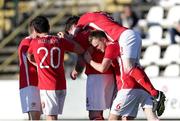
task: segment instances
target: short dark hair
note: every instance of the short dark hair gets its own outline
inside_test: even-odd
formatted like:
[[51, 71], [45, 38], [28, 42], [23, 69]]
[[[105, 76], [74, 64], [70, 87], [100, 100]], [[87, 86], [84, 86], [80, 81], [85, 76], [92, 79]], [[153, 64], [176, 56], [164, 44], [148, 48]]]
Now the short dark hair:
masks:
[[43, 16], [39, 16], [35, 17], [30, 23], [30, 27], [31, 26], [37, 31], [35, 32], [42, 33], [48, 33], [50, 29], [50, 27], [49, 22], [47, 18]]
[[91, 42], [92, 44], [92, 40], [95, 38], [107, 38], [106, 34], [102, 31], [98, 30], [94, 30], [90, 32], [88, 40], [90, 44]]
[[64, 32], [65, 31], [67, 34], [73, 24], [77, 24], [78, 21], [80, 17], [78, 16], [72, 16], [70, 17], [66, 20]]

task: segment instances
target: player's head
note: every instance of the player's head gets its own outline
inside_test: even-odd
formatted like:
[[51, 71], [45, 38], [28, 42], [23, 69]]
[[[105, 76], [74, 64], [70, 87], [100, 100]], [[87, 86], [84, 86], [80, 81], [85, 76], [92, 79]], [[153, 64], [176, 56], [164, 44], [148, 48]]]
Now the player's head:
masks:
[[49, 33], [50, 27], [49, 22], [47, 18], [43, 16], [39, 16], [35, 17], [30, 23], [30, 26], [32, 30], [33, 28], [32, 32], [34, 29], [35, 32], [40, 34], [43, 33]]
[[65, 24], [65, 33], [73, 35], [76, 33], [77, 29], [76, 25], [80, 17], [78, 16], [72, 16], [68, 18]]
[[91, 32], [88, 39], [90, 44], [97, 49], [102, 51], [103, 52], [104, 52], [106, 45], [107, 39], [106, 35], [103, 31], [95, 30]]
[[37, 34], [35, 31], [33, 26], [31, 22], [30, 23], [28, 27], [28, 30], [29, 36], [33, 37], [31, 38], [36, 38]]

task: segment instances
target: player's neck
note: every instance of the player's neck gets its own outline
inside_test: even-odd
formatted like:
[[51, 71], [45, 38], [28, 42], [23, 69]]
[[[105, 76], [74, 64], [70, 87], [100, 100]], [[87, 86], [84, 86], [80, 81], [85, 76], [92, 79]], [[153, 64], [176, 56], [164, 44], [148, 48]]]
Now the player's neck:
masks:
[[43, 37], [49, 34], [47, 33], [38, 33], [39, 38], [40, 37]]

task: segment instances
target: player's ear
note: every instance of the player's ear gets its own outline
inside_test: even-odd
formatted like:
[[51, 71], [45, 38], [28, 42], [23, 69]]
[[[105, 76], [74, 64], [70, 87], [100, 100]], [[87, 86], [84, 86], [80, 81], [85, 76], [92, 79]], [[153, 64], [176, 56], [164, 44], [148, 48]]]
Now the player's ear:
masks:
[[33, 34], [38, 34], [38, 33], [35, 28], [34, 30], [33, 28], [32, 33]]
[[102, 39], [101, 37], [101, 41], [105, 43], [107, 42], [107, 39], [103, 37]]

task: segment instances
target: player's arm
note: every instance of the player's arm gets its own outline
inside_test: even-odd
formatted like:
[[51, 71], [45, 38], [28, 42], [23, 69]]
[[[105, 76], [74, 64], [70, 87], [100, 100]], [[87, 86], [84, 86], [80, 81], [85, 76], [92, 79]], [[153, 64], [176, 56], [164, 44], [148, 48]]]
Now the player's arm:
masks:
[[34, 58], [33, 54], [27, 53], [27, 57], [30, 63], [31, 63], [35, 66], [37, 66], [37, 65]]
[[104, 72], [108, 70], [112, 63], [112, 60], [116, 59], [118, 57], [119, 53], [119, 44], [117, 43], [112, 43], [114, 44], [110, 44], [106, 47], [104, 57], [102, 61], [102, 63], [98, 63], [92, 60], [90, 54], [87, 52], [86, 52], [84, 57], [87, 62], [95, 69], [100, 72]]
[[88, 12], [90, 13], [86, 13], [81, 16], [77, 24], [77, 26], [83, 27], [91, 23], [97, 24], [96, 23], [96, 21], [100, 21], [97, 19], [104, 19], [106, 17], [103, 13], [102, 15], [101, 12]]
[[103, 63], [98, 63], [92, 60], [91, 59], [90, 64], [93, 68], [102, 73], [108, 70], [112, 63], [112, 60], [108, 58], [104, 58], [102, 62]]
[[74, 46], [73, 52], [77, 53], [78, 54], [83, 54], [85, 50], [76, 42], [74, 41], [71, 42], [75, 45]]
[[94, 21], [94, 16], [93, 18], [94, 14], [95, 13], [86, 13], [82, 15], [79, 20], [77, 24], [78, 27], [83, 27]]
[[73, 69], [71, 73], [70, 74], [71, 77], [74, 81], [76, 79], [79, 74], [80, 73], [81, 73], [85, 66], [85, 64], [84, 60], [81, 55], [78, 55], [78, 59], [76, 60], [76, 64], [75, 64]]
[[83, 54], [85, 50], [76, 42], [73, 40], [69, 40], [62, 38], [60, 39], [63, 39], [63, 44], [65, 45], [63, 45], [65, 50], [67, 51], [74, 52], [78, 54]]
[[107, 14], [104, 12], [91, 12], [87, 13], [81, 16], [77, 24], [77, 26], [82, 27], [89, 25], [90, 26], [98, 30], [104, 31], [102, 29], [102, 23], [104, 26], [104, 21], [107, 25], [108, 22], [111, 26], [111, 22], [114, 21], [112, 17], [111, 17]]
[[88, 63], [95, 69], [100, 72], [102, 73], [108, 70], [112, 63], [112, 60], [109, 58], [103, 58], [103, 59], [102, 63], [98, 63], [92, 60], [91, 56], [90, 56], [89, 52], [86, 52], [84, 56], [84, 57], [87, 62]]
[[[64, 40], [63, 41], [64, 46], [63, 46], [66, 51], [74, 52], [78, 54], [79, 56], [84, 53], [84, 49], [76, 42], [73, 40], [69, 40], [62, 38], [60, 38]], [[78, 75], [78, 69], [80, 65], [78, 61], [77, 61], [75, 66], [71, 73], [70, 72], [70, 76], [74, 81]]]
[[35, 59], [33, 53], [33, 45], [37, 45], [36, 44], [32, 42], [35, 42], [32, 40], [27, 51], [27, 57], [28, 61], [34, 65], [34, 66], [38, 66], [37, 65], [35, 61]]
[[22, 57], [23, 49], [21, 48], [26, 47], [23, 43], [24, 43], [24, 39], [23, 41], [22, 39], [18, 47], [18, 56], [20, 66], [22, 63]]
[[57, 33], [57, 35], [59, 38], [63, 38], [70, 41], [73, 40], [73, 36], [70, 35], [64, 32], [61, 32], [61, 31]]
[[[83, 54], [79, 55], [78, 54], [78, 58], [74, 67], [70, 75], [73, 80], [75, 80], [79, 74], [80, 73], [81, 73], [85, 66], [85, 61], [82, 55]], [[94, 52], [92, 51], [94, 51], [92, 46], [90, 46], [87, 50], [90, 54]]]

